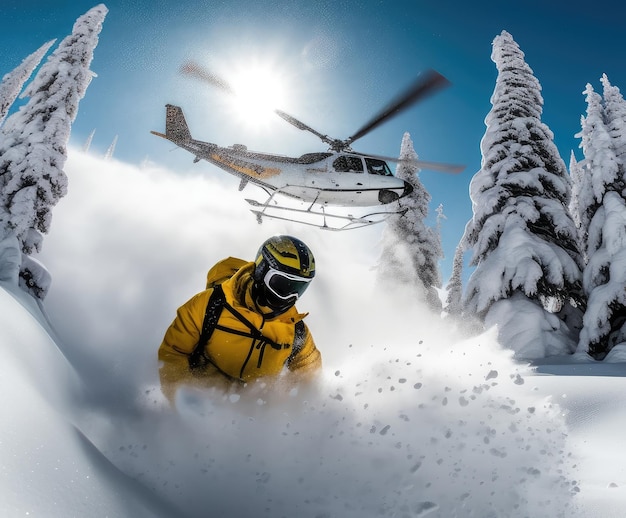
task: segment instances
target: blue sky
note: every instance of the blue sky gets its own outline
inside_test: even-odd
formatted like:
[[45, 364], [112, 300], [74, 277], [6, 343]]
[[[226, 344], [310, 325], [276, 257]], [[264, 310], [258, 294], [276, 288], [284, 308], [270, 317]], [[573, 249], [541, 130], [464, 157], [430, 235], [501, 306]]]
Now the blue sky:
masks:
[[[294, 155], [326, 148], [314, 136], [298, 131], [276, 117], [254, 126], [236, 114], [223, 95], [177, 73], [181, 62], [192, 58], [230, 80], [253, 61], [282, 79], [285, 94], [279, 107], [321, 132], [342, 139], [353, 133], [421, 71], [434, 67], [451, 81], [453, 86], [416, 106], [355, 143], [357, 151], [397, 156], [403, 132], [409, 131], [420, 159], [466, 164], [466, 171], [457, 177], [423, 171], [420, 178], [432, 196], [431, 215], [440, 203], [447, 218], [441, 230], [446, 257], [442, 265], [444, 280], [449, 274], [454, 249], [472, 212], [467, 188], [474, 173], [480, 169], [480, 144], [497, 73], [490, 56], [492, 39], [503, 30], [510, 32], [526, 54], [526, 59], [544, 89], [544, 120], [555, 134], [555, 141], [567, 165], [572, 148], [581, 157], [576, 135], [586, 106], [582, 92], [588, 82], [600, 91], [599, 77], [605, 72], [613, 84], [626, 89], [626, 71], [622, 65], [626, 36], [622, 22], [626, 9], [614, 1], [569, 2], [566, 11], [556, 2], [534, 1], [507, 3], [485, 0], [474, 2], [378, 1], [211, 1], [119, 0], [104, 2], [109, 10], [91, 68], [97, 74], [82, 101], [72, 132], [72, 143], [80, 147], [95, 128], [92, 151], [103, 154], [117, 135], [116, 158], [136, 164], [146, 159], [183, 171], [190, 169], [192, 157], [149, 134], [149, 130], [162, 130], [165, 103], [182, 105], [195, 137], [223, 145], [243, 143], [252, 149]], [[92, 1], [7, 1], [1, 6], [0, 74], [7, 73], [47, 40], [68, 35], [76, 18], [97, 4]], [[207, 164], [196, 164], [217, 178], [221, 174]]]

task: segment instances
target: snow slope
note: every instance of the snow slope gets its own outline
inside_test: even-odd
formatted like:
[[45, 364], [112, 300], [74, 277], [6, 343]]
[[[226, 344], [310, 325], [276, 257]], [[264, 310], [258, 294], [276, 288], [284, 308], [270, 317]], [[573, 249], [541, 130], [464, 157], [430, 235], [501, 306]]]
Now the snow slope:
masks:
[[[200, 394], [190, 390], [182, 396], [180, 413], [164, 408], [162, 399], [151, 390], [139, 395], [135, 414], [120, 414], [115, 395], [95, 407], [82, 397], [88, 389], [54, 342], [44, 316], [30, 299], [5, 287], [0, 292], [0, 344], [3, 360], [0, 366], [0, 385], [5, 393], [15, 395], [2, 406], [2, 458], [0, 511], [3, 516], [203, 516], [208, 508], [214, 516], [365, 516], [623, 516], [626, 504], [622, 433], [626, 412], [626, 380], [620, 376], [576, 375], [577, 365], [548, 366], [540, 370], [558, 369], [561, 375], [523, 376], [498, 351], [489, 362], [475, 341], [456, 345], [465, 352], [445, 348], [435, 353], [449, 358], [447, 364], [428, 367], [401, 345], [388, 347], [389, 362], [351, 362], [331, 374], [317, 391], [268, 393], [260, 388], [230, 396]], [[422, 357], [432, 361], [433, 350], [422, 343]], [[481, 360], [467, 358], [471, 349]], [[482, 336], [483, 347], [492, 338]]]
[[[366, 250], [373, 247], [370, 234], [359, 231], [347, 236], [255, 223], [242, 207], [236, 187], [193, 175], [180, 176], [148, 166], [141, 169], [72, 152], [66, 166], [72, 189], [55, 211], [53, 230], [45, 242], [43, 260], [54, 276], [45, 307], [55, 331], [32, 299], [4, 284], [0, 293], [0, 384], [6, 395], [0, 425], [0, 516], [150, 516], [453, 517], [622, 517], [626, 506], [623, 440], [625, 391], [622, 364], [572, 363], [570, 357], [532, 368], [514, 363], [496, 342], [494, 330], [474, 337], [411, 303], [409, 294], [376, 291]], [[320, 274], [301, 302], [324, 358], [324, 377], [312, 388], [254, 386], [227, 394], [180, 391], [177, 411], [167, 406], [158, 388], [156, 349], [176, 307], [201, 287], [207, 266], [227, 254], [250, 256], [267, 233], [296, 231], [315, 251]]]
[[577, 497], [580, 515], [591, 518], [600, 517], [620, 518], [626, 515], [626, 469], [623, 430], [626, 423], [626, 391], [626, 366], [622, 364], [612, 364], [584, 369], [577, 365], [564, 362], [557, 369], [561, 375], [541, 377], [533, 380], [541, 392], [552, 394], [566, 412], [567, 442], [569, 450], [576, 453], [577, 486], [581, 489]]
[[0, 514], [5, 517], [22, 516], [78, 517], [85, 516], [172, 516], [169, 505], [148, 492], [139, 484], [115, 468], [75, 425], [73, 417], [76, 399], [84, 389], [79, 377], [52, 339], [45, 318], [32, 298], [6, 284], [0, 290], [0, 345], [3, 360], [0, 364], [0, 391], [5, 395], [4, 402], [0, 407], [0, 448], [1, 456], [0, 485], [2, 492], [0, 499]]

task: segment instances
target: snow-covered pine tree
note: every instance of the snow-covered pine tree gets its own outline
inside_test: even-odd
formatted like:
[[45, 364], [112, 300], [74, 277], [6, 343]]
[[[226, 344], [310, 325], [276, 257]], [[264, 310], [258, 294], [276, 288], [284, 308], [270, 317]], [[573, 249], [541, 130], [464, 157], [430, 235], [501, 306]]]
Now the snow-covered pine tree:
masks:
[[23, 60], [21, 64], [12, 71], [5, 75], [0, 83], [0, 126], [2, 125], [11, 106], [20, 93], [24, 84], [41, 61], [44, 56], [56, 40], [51, 40], [44, 44], [36, 51]]
[[529, 359], [574, 352], [577, 332], [566, 325], [576, 322], [576, 305], [581, 304], [581, 258], [577, 243], [576, 227], [567, 209], [570, 198], [570, 186], [565, 165], [553, 141], [553, 133], [541, 120], [543, 105], [540, 85], [524, 58], [524, 54], [508, 32], [504, 31], [493, 40], [492, 58], [498, 70], [496, 85], [491, 100], [492, 108], [485, 120], [487, 129], [481, 143], [482, 166], [471, 181], [470, 190], [473, 207], [473, 218], [466, 227], [463, 243], [473, 252], [472, 263], [476, 267], [469, 280], [465, 296], [466, 311], [483, 319], [486, 326], [498, 325], [501, 343], [514, 351], [516, 357]]
[[615, 345], [626, 341], [626, 186], [625, 169], [623, 160], [626, 156], [626, 142], [624, 129], [626, 125], [626, 107], [618, 88], [611, 86], [605, 74], [602, 79], [604, 87], [604, 102], [589, 84], [585, 91], [588, 106], [587, 116], [581, 119], [582, 131], [577, 135], [582, 138], [581, 144], [585, 158], [582, 163], [583, 177], [588, 187], [589, 196], [580, 195], [584, 205], [585, 252], [588, 259], [583, 276], [583, 285], [588, 301], [578, 346], [579, 352], [586, 352], [598, 359], [603, 359]]
[[587, 308], [584, 315], [578, 348], [579, 352], [585, 352], [597, 359], [603, 359], [615, 345], [626, 342], [626, 202], [618, 191], [606, 191], [603, 202], [592, 219], [589, 228], [589, 240], [597, 244], [595, 249], [589, 251], [589, 261], [584, 270], [584, 287], [588, 297]]
[[84, 144], [82, 149], [84, 152], [88, 152], [89, 150], [95, 134], [96, 129], [93, 129], [86, 140]]
[[576, 159], [574, 152], [571, 150], [570, 157], [570, 161], [569, 170], [571, 186], [571, 195], [568, 209], [578, 231], [578, 244], [582, 254], [584, 265], [586, 262], [585, 248], [583, 245], [583, 235], [581, 213], [581, 208], [579, 204], [579, 200], [581, 197], [581, 192], [584, 186], [584, 181], [583, 176], [584, 172], [582, 166]]
[[611, 85], [607, 76], [603, 74], [601, 81], [603, 85], [603, 95], [606, 118], [606, 123], [611, 139], [612, 146], [614, 150], [619, 169], [619, 173], [622, 177], [626, 176], [626, 102], [618, 87]]
[[41, 68], [22, 96], [29, 97], [29, 101], [6, 120], [0, 134], [0, 238], [12, 234], [19, 239], [23, 252], [29, 254], [41, 248], [42, 234], [48, 231], [51, 219], [51, 208], [67, 193], [67, 179], [63, 169], [66, 158], [66, 145], [69, 139], [71, 125], [77, 114], [79, 100], [83, 97], [93, 75], [89, 68], [107, 10], [101, 3], [77, 19], [72, 34], [63, 40]]
[[117, 136], [116, 134], [111, 144], [107, 150], [105, 154], [105, 160], [111, 160], [113, 157], [118, 138], [118, 134]]
[[589, 83], [584, 91], [587, 104], [586, 116], [581, 117], [581, 131], [575, 135], [581, 139], [580, 147], [583, 149], [584, 159], [579, 165], [581, 169], [575, 193], [576, 194], [577, 216], [580, 220], [580, 233], [586, 258], [589, 250], [588, 231], [591, 220], [601, 204], [607, 185], [611, 185], [618, 177], [619, 169], [611, 142], [611, 138], [605, 122], [606, 117], [601, 97]]
[[462, 278], [464, 254], [464, 250], [462, 244], [459, 244], [456, 249], [453, 261], [453, 266], [452, 273], [446, 288], [447, 294], [446, 296], [445, 309], [448, 314], [458, 316], [462, 314]]
[[419, 170], [414, 161], [418, 158], [409, 134], [405, 133], [401, 144], [400, 159], [395, 175], [413, 185], [413, 192], [399, 201], [401, 209], [407, 209], [403, 215], [395, 215], [389, 218], [382, 237], [382, 249], [378, 267], [378, 282], [384, 285], [393, 284], [409, 287], [417, 296], [418, 300], [424, 301], [435, 311], [441, 311], [441, 303], [436, 288], [441, 288], [441, 276], [438, 262], [443, 256], [439, 232], [425, 224], [428, 213], [428, 207], [431, 197], [422, 184], [417, 174]]

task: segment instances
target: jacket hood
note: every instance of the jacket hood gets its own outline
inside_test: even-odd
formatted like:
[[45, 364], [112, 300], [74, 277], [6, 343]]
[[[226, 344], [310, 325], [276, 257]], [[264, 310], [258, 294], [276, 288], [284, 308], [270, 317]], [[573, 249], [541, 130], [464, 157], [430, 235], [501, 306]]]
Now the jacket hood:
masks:
[[221, 284], [233, 276], [239, 269], [248, 264], [248, 262], [238, 258], [233, 257], [229, 257], [216, 263], [208, 272], [207, 277], [206, 289], [211, 288], [216, 284]]

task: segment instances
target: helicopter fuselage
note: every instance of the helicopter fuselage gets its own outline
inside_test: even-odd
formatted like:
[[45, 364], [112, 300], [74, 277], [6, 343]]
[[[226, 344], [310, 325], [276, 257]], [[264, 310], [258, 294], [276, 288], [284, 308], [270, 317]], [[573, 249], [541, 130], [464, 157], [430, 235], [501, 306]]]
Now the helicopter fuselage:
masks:
[[413, 191], [412, 186], [407, 182], [394, 176], [384, 160], [359, 154], [346, 152], [330, 152], [312, 153], [296, 158], [249, 151], [244, 145], [224, 146], [192, 139], [180, 107], [167, 105], [165, 134], [153, 132], [195, 155], [195, 161], [204, 160], [241, 179], [241, 189], [249, 182], [259, 186], [269, 192], [275, 192], [307, 202], [317, 204], [350, 207], [369, 207], [391, 203]]
[[270, 190], [308, 202], [328, 205], [366, 207], [389, 203], [402, 197], [411, 192], [411, 185], [393, 176], [386, 162], [374, 158], [348, 153], [316, 153], [297, 158], [292, 158], [246, 151], [241, 145], [231, 148], [215, 147], [204, 159], [230, 173], [241, 178], [244, 182], [248, 181]]

